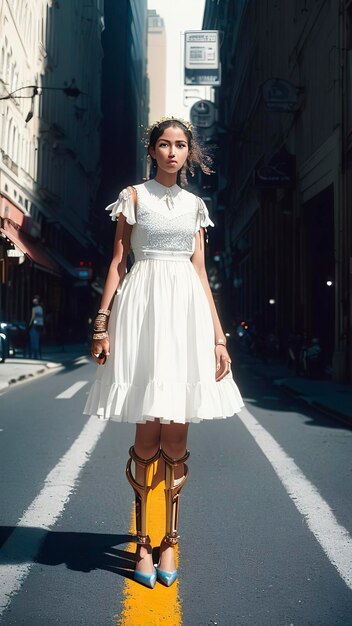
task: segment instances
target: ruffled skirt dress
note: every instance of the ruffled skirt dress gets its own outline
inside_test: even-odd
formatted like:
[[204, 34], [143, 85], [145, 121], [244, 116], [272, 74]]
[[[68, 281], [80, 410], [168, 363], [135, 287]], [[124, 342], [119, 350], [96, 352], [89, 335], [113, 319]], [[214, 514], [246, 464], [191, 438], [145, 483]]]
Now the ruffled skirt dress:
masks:
[[[136, 259], [115, 297], [109, 321], [110, 356], [103, 366], [98, 366], [96, 377], [88, 396], [84, 413], [122, 422], [142, 423], [159, 418], [161, 423], [176, 423], [197, 422], [230, 416], [239, 411], [244, 404], [231, 372], [220, 382], [215, 382], [214, 330], [209, 304], [199, 277], [190, 259], [191, 250], [186, 247], [183, 234], [183, 249], [177, 248], [175, 240], [171, 248], [160, 249], [160, 234], [154, 232], [162, 222], [161, 236], [166, 228], [163, 219], [163, 206], [149, 191], [155, 187], [147, 184], [135, 186], [138, 191], [138, 229], [135, 219], [133, 201], [129, 193], [124, 190], [115, 205], [110, 206], [113, 218], [123, 211], [128, 222], [134, 224], [131, 241]], [[192, 204], [195, 223], [189, 220], [191, 213], [176, 210], [172, 218], [166, 213], [167, 228], [177, 228], [177, 224], [188, 225], [192, 237], [198, 221], [202, 224], [210, 223], [208, 215], [200, 211], [187, 197], [189, 208]], [[150, 203], [154, 202], [161, 211], [150, 211]], [[177, 197], [179, 193], [196, 197], [176, 187]], [[153, 238], [145, 237], [148, 229], [155, 233]], [[154, 240], [159, 247], [149, 247]]]

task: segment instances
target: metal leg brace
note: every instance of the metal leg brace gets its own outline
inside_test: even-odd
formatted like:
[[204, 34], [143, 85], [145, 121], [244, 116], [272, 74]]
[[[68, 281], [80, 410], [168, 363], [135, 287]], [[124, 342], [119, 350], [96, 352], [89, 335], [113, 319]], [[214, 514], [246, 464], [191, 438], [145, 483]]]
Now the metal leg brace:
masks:
[[[177, 459], [173, 459], [166, 454], [162, 449], [161, 454], [165, 462], [165, 488], [166, 510], [166, 534], [162, 540], [170, 545], [176, 545], [178, 542], [178, 518], [179, 508], [180, 492], [188, 477], [188, 468], [185, 462], [190, 457], [190, 452], [187, 450], [183, 457]], [[183, 477], [179, 479], [175, 479], [175, 469], [182, 464], [184, 468], [184, 473]]]
[[[148, 515], [149, 493], [151, 489], [151, 470], [154, 462], [158, 460], [160, 456], [160, 450], [158, 450], [154, 456], [148, 459], [143, 459], [136, 454], [133, 446], [129, 449], [130, 458], [127, 463], [126, 470], [127, 478], [135, 493], [135, 504], [136, 526], [138, 543], [143, 544], [150, 544], [150, 538], [147, 531]], [[132, 460], [135, 464], [135, 468], [138, 466], [143, 469], [143, 477], [142, 484], [138, 483], [132, 473]]]

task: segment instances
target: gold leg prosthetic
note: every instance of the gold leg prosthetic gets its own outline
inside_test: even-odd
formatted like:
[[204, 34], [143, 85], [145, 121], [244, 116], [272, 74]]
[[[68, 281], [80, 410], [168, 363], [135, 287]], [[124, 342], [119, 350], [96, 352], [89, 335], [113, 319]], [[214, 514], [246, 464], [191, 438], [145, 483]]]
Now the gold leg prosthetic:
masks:
[[[190, 452], [187, 450], [184, 456], [178, 459], [173, 459], [166, 454], [162, 449], [161, 454], [165, 462], [165, 487], [166, 509], [166, 533], [162, 541], [174, 546], [178, 543], [178, 518], [179, 508], [180, 492], [188, 477], [188, 468], [185, 462], [190, 457]], [[175, 479], [175, 470], [179, 465], [184, 465], [184, 475], [179, 479]]]
[[[136, 454], [133, 446], [129, 449], [130, 458], [127, 463], [126, 470], [127, 478], [135, 493], [135, 504], [136, 526], [138, 544], [150, 544], [150, 538], [147, 531], [149, 495], [151, 488], [151, 472], [154, 462], [158, 460], [160, 455], [160, 450], [158, 450], [154, 456], [148, 459], [143, 459]], [[136, 471], [137, 466], [143, 469], [143, 477], [142, 484], [138, 483], [132, 473], [132, 461], [134, 462]]]

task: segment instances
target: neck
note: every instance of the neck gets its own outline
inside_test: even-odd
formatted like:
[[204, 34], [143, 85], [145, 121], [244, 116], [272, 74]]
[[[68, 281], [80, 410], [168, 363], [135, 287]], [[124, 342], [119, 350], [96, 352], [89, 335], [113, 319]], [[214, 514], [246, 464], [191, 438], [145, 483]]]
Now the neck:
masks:
[[177, 178], [177, 173], [169, 173], [158, 170], [155, 179], [157, 182], [166, 187], [170, 187], [176, 184]]

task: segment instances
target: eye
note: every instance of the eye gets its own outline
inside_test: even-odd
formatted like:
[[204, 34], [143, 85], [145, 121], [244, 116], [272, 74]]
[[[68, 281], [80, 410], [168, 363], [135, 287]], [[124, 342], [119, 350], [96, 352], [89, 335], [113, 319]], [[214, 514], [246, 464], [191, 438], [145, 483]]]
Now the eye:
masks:
[[179, 143], [178, 146], [179, 148], [183, 148], [187, 147], [187, 144], [185, 143]]
[[168, 145], [168, 143], [166, 142], [161, 142], [160, 144], [159, 142], [159, 147], [167, 147]]

